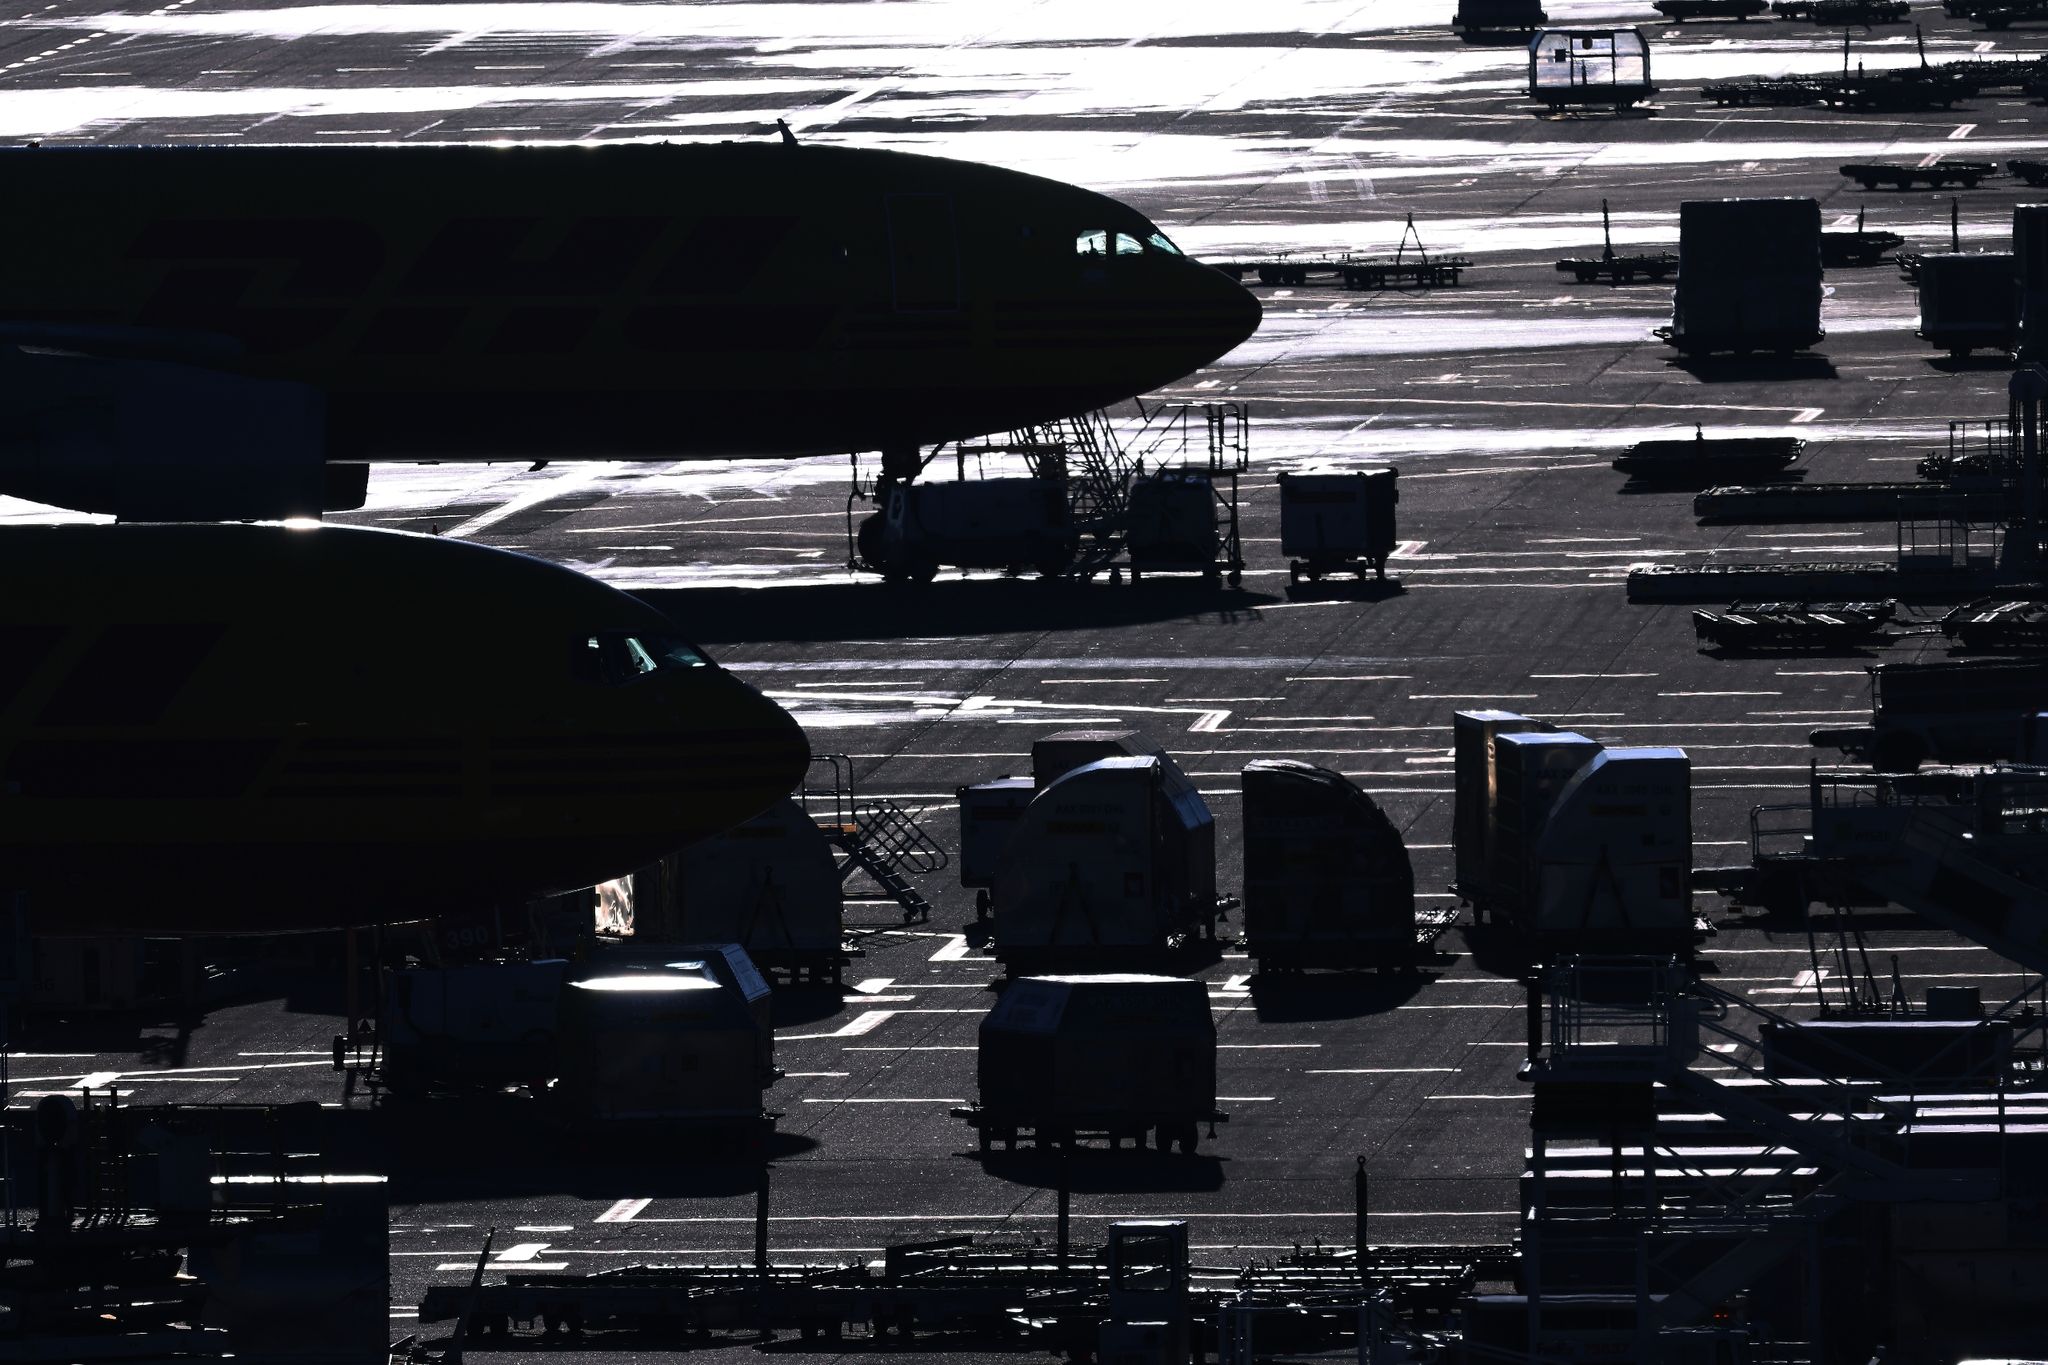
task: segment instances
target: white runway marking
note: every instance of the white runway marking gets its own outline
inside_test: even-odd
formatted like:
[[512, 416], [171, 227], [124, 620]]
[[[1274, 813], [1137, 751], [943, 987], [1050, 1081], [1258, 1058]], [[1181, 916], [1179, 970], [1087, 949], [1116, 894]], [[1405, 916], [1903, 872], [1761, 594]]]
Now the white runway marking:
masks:
[[943, 1097], [806, 1097], [801, 1102], [807, 1104], [941, 1104], [961, 1105], [967, 1103], [964, 1099]]
[[[864, 1011], [839, 1029], [828, 1032], [777, 1036], [777, 1042], [824, 1039], [863, 1035], [871, 1031], [897, 1012], [889, 1010], [871, 1010]], [[963, 1011], [913, 1011], [950, 1013]]]
[[617, 1201], [594, 1221], [601, 1223], [613, 1223], [633, 1221], [645, 1209], [651, 1204], [652, 1198], [628, 1198]]
[[1305, 1070], [1303, 1074], [1314, 1075], [1370, 1075], [1393, 1074], [1449, 1074], [1457, 1072], [1460, 1068], [1450, 1067], [1387, 1067], [1383, 1068], [1346, 1068]]

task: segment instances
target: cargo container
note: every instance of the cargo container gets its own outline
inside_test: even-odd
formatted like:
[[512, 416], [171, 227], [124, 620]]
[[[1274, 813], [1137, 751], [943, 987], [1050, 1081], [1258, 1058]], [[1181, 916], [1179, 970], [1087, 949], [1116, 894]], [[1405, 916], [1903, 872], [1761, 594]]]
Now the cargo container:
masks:
[[1530, 922], [1537, 890], [1536, 844], [1559, 791], [1602, 747], [1583, 735], [1568, 731], [1548, 733], [1500, 733], [1495, 738], [1488, 810], [1486, 883], [1491, 897], [1487, 911], [1525, 929]]
[[541, 1088], [561, 1073], [558, 1046], [560, 998], [570, 964], [561, 958], [530, 962], [503, 962], [386, 971], [383, 975], [377, 1027], [379, 1084], [393, 1095], [416, 1095], [430, 1091], [489, 1090], [520, 1084]]
[[576, 1121], [711, 1125], [758, 1133], [766, 1123], [762, 1094], [775, 1080], [770, 988], [741, 947], [727, 944], [605, 951], [578, 965], [561, 992], [561, 1076], [549, 1093], [559, 1113]]
[[1032, 802], [999, 861], [994, 891], [994, 952], [1014, 972], [1056, 967], [1102, 968], [1142, 963], [1186, 946], [1198, 936], [1213, 939], [1220, 905], [1216, 892], [1214, 821], [1204, 801], [1177, 768], [1155, 756], [1108, 758], [1080, 767], [1048, 785]]
[[1035, 787], [1042, 789], [1074, 769], [1105, 758], [1156, 755], [1170, 763], [1163, 751], [1145, 733], [1132, 729], [1105, 729], [1063, 731], [1039, 737], [1031, 745], [1032, 776]]
[[1548, 16], [1538, 0], [1458, 0], [1452, 23], [1453, 33], [1468, 38], [1489, 35], [1527, 35], [1548, 21]]
[[1368, 795], [1339, 773], [1292, 760], [1259, 760], [1241, 770], [1243, 837], [1243, 945], [1262, 971], [1326, 967], [1410, 968], [1420, 959], [1412, 866], [1398, 828]]
[[1574, 953], [1644, 955], [1691, 952], [1694, 930], [1691, 896], [1692, 844], [1689, 759], [1681, 748], [1660, 748], [1606, 748], [1590, 755], [1551, 800], [1535, 844], [1535, 893], [1524, 931], [1544, 957]]
[[1529, 98], [1551, 109], [1591, 106], [1628, 107], [1656, 93], [1651, 81], [1649, 44], [1640, 29], [1608, 30], [1544, 30], [1536, 33], [1529, 46]]
[[2018, 344], [2019, 294], [2013, 253], [1942, 253], [1921, 256], [1916, 278], [1920, 317], [1917, 335], [1959, 359], [1978, 349], [2009, 351]]
[[842, 882], [832, 848], [814, 819], [793, 799], [785, 798], [758, 816], [721, 835], [688, 846], [678, 854], [667, 905], [636, 907], [636, 941], [739, 944], [762, 971], [795, 979], [840, 981], [844, 966]]
[[1664, 335], [1683, 354], [1771, 352], [1784, 355], [1813, 346], [1825, 337], [1821, 324], [1822, 275], [1819, 208], [1812, 199], [1725, 199], [1684, 201], [1680, 214], [1680, 270], [1674, 294], [1673, 321]]
[[1506, 733], [1554, 733], [1555, 726], [1508, 711], [1484, 710], [1454, 712], [1453, 723], [1454, 798], [1453, 815], [1455, 890], [1481, 913], [1492, 889], [1493, 867], [1490, 840], [1497, 737]]
[[1363, 579], [1368, 569], [1384, 580], [1386, 561], [1396, 546], [1395, 506], [1398, 502], [1397, 470], [1391, 467], [1373, 470], [1282, 472], [1277, 476], [1281, 508], [1281, 553], [1290, 557], [1289, 580], [1297, 583], [1305, 574], [1312, 582], [1329, 573], [1350, 572]]
[[881, 510], [862, 520], [856, 538], [858, 564], [894, 579], [929, 580], [941, 566], [1021, 571], [1032, 568], [1047, 578], [1061, 574], [1071, 561], [1079, 539], [1070, 524], [1065, 480], [1019, 477], [899, 484], [888, 490]]
[[991, 905], [990, 894], [1003, 851], [1038, 788], [1033, 779], [1006, 777], [956, 790], [960, 822], [959, 861], [961, 885], [978, 889], [976, 901], [978, 918], [985, 918]]
[[978, 1127], [982, 1151], [999, 1141], [1008, 1147], [1029, 1131], [1041, 1146], [1099, 1136], [1118, 1146], [1127, 1138], [1141, 1148], [1151, 1133], [1161, 1151], [1172, 1145], [1193, 1154], [1200, 1139], [1200, 1125], [1222, 1120], [1216, 1109], [1216, 1033], [1205, 983], [1172, 977], [1130, 974], [1021, 977], [1011, 982], [979, 1027], [977, 1072], [979, 1103], [956, 1112]]
[[1125, 544], [1133, 580], [1148, 571], [1195, 572], [1218, 578], [1227, 568], [1235, 574], [1243, 565], [1230, 562], [1226, 511], [1208, 474], [1197, 471], [1165, 470], [1136, 479], [1131, 486], [1127, 502]]

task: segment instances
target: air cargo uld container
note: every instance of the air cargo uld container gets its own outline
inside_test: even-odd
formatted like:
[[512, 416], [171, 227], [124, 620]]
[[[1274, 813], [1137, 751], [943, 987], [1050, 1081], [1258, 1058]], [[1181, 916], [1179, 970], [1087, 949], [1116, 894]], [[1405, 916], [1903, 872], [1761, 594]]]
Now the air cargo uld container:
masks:
[[756, 1130], [764, 1120], [763, 1093], [775, 1080], [770, 989], [744, 950], [736, 944], [606, 951], [579, 965], [563, 989], [561, 1015], [561, 1074], [551, 1093], [563, 1113], [580, 1120], [726, 1126]]
[[1247, 952], [1264, 969], [1411, 967], [1419, 957], [1412, 866], [1399, 830], [1370, 797], [1338, 772], [1291, 760], [1258, 760], [1241, 771], [1244, 872], [1243, 934]]
[[2015, 205], [2013, 223], [2013, 243], [2019, 291], [2020, 323], [2019, 359], [2038, 362], [2048, 357], [2048, 204]]
[[1723, 199], [1685, 201], [1680, 212], [1680, 264], [1668, 341], [1683, 354], [1771, 352], [1783, 355], [1811, 347], [1825, 337], [1821, 324], [1822, 277], [1819, 206], [1812, 199]]
[[1102, 728], [1063, 731], [1039, 737], [1031, 745], [1032, 777], [1037, 788], [1042, 789], [1077, 768], [1106, 758], [1157, 755], [1170, 763], [1163, 750], [1139, 730]]
[[1063, 480], [1020, 477], [901, 484], [889, 490], [882, 509], [861, 522], [856, 543], [863, 563], [892, 577], [929, 578], [939, 566], [990, 569], [1035, 569], [1044, 576], [1058, 575], [1071, 561], [1077, 539], [1069, 521], [1066, 484]]
[[2020, 300], [2013, 253], [1941, 253], [1922, 256], [1915, 275], [1920, 319], [1917, 335], [1956, 358], [1966, 357], [1973, 349], [2010, 350], [2017, 344]]
[[1369, 568], [1383, 580], [1386, 560], [1395, 547], [1398, 470], [1391, 467], [1372, 470], [1282, 472], [1277, 476], [1281, 508], [1281, 553], [1290, 558], [1290, 581], [1298, 581], [1304, 574], [1314, 582], [1327, 573], [1352, 572], [1362, 578]]
[[1497, 736], [1507, 733], [1553, 733], [1556, 726], [1504, 710], [1456, 711], [1453, 718], [1454, 804], [1453, 842], [1456, 891], [1479, 908], [1490, 897], [1493, 867], [1489, 841], [1496, 768], [1495, 755]]
[[1529, 47], [1529, 98], [1550, 108], [1605, 106], [1623, 109], [1656, 93], [1651, 80], [1649, 44], [1639, 29], [1604, 30], [1543, 30], [1534, 34]]
[[1595, 741], [1574, 732], [1502, 733], [1495, 738], [1493, 779], [1488, 822], [1488, 885], [1496, 897], [1489, 907], [1526, 931], [1533, 917], [1537, 890], [1536, 845], [1557, 797], [1569, 781], [1602, 747]]
[[1991, 762], [2015, 757], [2023, 743], [2029, 717], [2041, 711], [2041, 699], [2048, 694], [2048, 660], [1947, 660], [1929, 663], [1884, 664], [1871, 668], [1872, 725], [1814, 730], [1811, 743], [1865, 756], [1882, 772], [1914, 771], [1924, 761], [1951, 763]]
[[993, 1140], [1013, 1144], [1020, 1130], [1034, 1130], [1041, 1143], [1097, 1135], [1119, 1142], [1153, 1133], [1162, 1151], [1170, 1142], [1191, 1153], [1199, 1142], [1199, 1125], [1222, 1117], [1216, 1113], [1216, 1034], [1205, 984], [1195, 980], [1135, 974], [1023, 977], [1011, 982], [980, 1025], [977, 1068], [979, 1105], [960, 1112], [978, 1125], [984, 1151]]
[[985, 918], [992, 904], [990, 893], [1003, 852], [1037, 791], [1037, 784], [1030, 778], [1003, 777], [992, 781], [959, 788], [956, 793], [960, 824], [959, 861], [960, 881], [964, 887], [977, 888], [976, 905], [978, 918]]
[[562, 1072], [558, 1048], [560, 998], [570, 965], [565, 959], [549, 959], [524, 963], [492, 963], [386, 971], [383, 975], [378, 1026], [380, 1084], [394, 1094], [409, 1095], [431, 1090], [492, 1089], [515, 1084], [544, 1085]]
[[687, 846], [679, 855], [669, 903], [657, 913], [640, 906], [634, 936], [641, 941], [740, 944], [760, 969], [797, 979], [840, 981], [844, 962], [842, 885], [833, 852], [816, 822], [794, 799], [785, 798], [758, 816], [721, 835]]
[[1692, 950], [1694, 921], [1691, 904], [1692, 844], [1689, 759], [1681, 748], [1604, 748], [1585, 761], [1551, 800], [1535, 844], [1536, 892], [1526, 929], [1544, 955], [1574, 953], [1643, 955]]
[[1548, 21], [1548, 16], [1538, 0], [1458, 0], [1452, 23], [1452, 31], [1461, 37], [1470, 38], [1488, 34], [1527, 35]]
[[1102, 759], [1066, 774], [1036, 795], [1001, 858], [994, 888], [994, 953], [1014, 972], [1056, 967], [1098, 969], [1147, 961], [1179, 948], [1198, 934], [1213, 938], [1219, 906], [1215, 888], [1215, 837], [1213, 816], [1192, 784], [1171, 764], [1149, 755]]
[[1127, 502], [1125, 543], [1134, 579], [1145, 571], [1220, 573], [1223, 546], [1215, 487], [1206, 475], [1193, 471], [1165, 470], [1136, 479], [1131, 486]]

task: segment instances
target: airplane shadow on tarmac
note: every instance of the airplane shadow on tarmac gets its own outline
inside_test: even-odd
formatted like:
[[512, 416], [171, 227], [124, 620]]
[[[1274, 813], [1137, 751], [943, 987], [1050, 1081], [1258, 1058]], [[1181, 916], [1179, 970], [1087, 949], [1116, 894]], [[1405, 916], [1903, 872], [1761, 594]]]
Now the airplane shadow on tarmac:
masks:
[[1083, 583], [1032, 579], [960, 580], [910, 586], [865, 582], [770, 589], [701, 588], [644, 590], [635, 595], [672, 617], [699, 643], [790, 642], [901, 638], [1050, 630], [1105, 629], [1211, 614], [1224, 618], [1278, 602], [1271, 594], [1215, 587], [1195, 578], [1149, 579], [1138, 584]]
[[1927, 357], [1927, 364], [1934, 370], [1949, 373], [1969, 373], [1999, 371], [2011, 371], [2015, 365], [2010, 356], [2002, 353], [1993, 352], [1979, 355], [1956, 356], [1944, 355]]
[[780, 1131], [752, 1143], [735, 1135], [683, 1130], [639, 1136], [540, 1121], [531, 1098], [507, 1095], [474, 1098], [444, 1097], [421, 1103], [389, 1103], [375, 1111], [382, 1140], [379, 1144], [393, 1202], [565, 1195], [595, 1199], [621, 1197], [725, 1197], [752, 1193], [758, 1188], [763, 1162], [795, 1157], [816, 1148], [815, 1140]]

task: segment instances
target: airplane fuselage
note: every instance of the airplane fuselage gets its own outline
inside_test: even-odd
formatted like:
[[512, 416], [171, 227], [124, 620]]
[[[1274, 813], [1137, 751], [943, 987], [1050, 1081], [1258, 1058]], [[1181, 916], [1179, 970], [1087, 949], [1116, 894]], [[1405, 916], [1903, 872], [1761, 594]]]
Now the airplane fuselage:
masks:
[[26, 892], [40, 929], [263, 932], [412, 918], [447, 910], [510, 903], [615, 877], [750, 817], [790, 792], [809, 762], [803, 733], [782, 709], [687, 646], [659, 611], [568, 569], [466, 542], [342, 527], [150, 525], [16, 527], [0, 533], [0, 578], [18, 586], [0, 605], [0, 894]]
[[308, 383], [324, 397], [326, 460], [775, 456], [913, 447], [1079, 413], [1171, 382], [1230, 349], [1257, 325], [1258, 304], [1230, 279], [1179, 254], [1141, 214], [1107, 197], [1042, 178], [976, 164], [894, 152], [760, 143], [514, 146], [52, 147], [0, 150], [0, 177], [13, 207], [1, 226], [0, 328], [47, 329], [89, 353], [180, 359], [258, 379]]

